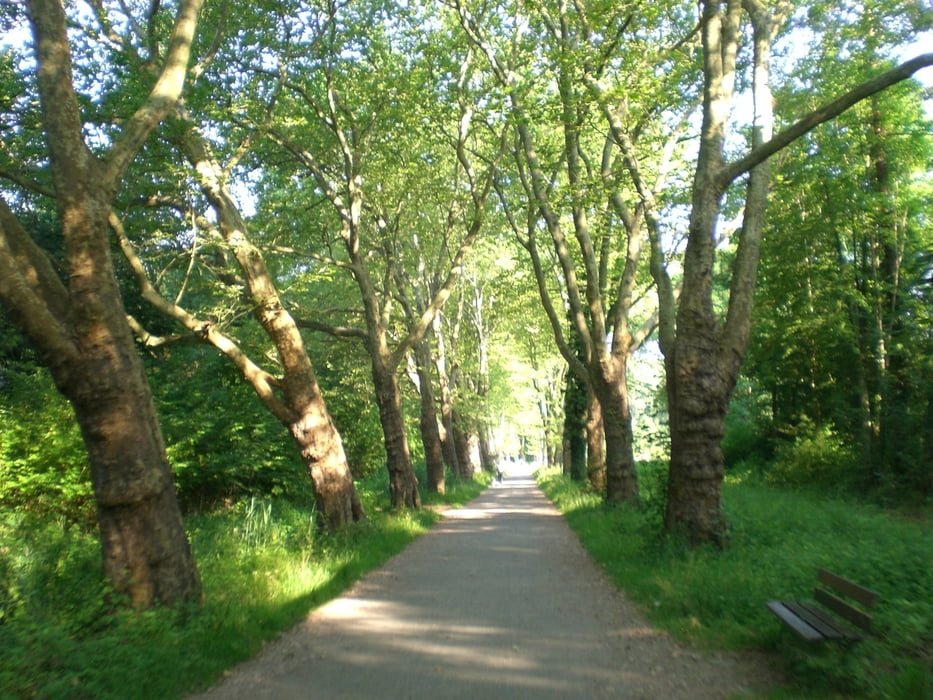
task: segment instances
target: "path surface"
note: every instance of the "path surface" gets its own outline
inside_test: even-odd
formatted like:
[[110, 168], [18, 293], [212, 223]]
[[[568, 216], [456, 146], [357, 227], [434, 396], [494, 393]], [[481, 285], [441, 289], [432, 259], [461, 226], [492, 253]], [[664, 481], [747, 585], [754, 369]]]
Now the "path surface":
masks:
[[530, 477], [510, 476], [461, 509], [450, 510], [444, 519], [392, 560], [357, 583], [347, 594], [318, 609], [291, 631], [267, 645], [259, 656], [235, 669], [203, 698], [497, 698], [617, 698], [676, 699], [722, 698], [767, 687], [776, 680], [761, 661], [751, 657], [709, 655], [687, 650], [648, 626], [631, 604], [613, 587]]

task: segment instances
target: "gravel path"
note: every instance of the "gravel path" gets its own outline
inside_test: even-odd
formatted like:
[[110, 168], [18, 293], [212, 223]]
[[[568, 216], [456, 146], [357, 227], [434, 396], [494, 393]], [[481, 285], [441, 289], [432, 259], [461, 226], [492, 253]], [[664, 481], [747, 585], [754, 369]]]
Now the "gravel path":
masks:
[[511, 476], [463, 508], [448, 511], [444, 520], [381, 568], [368, 575], [343, 596], [314, 611], [304, 622], [268, 645], [256, 658], [234, 669], [202, 698], [500, 698], [611, 698], [682, 699], [721, 698], [763, 691], [778, 680], [758, 656], [712, 655], [689, 650], [649, 626], [631, 604], [614, 588], [530, 477]]

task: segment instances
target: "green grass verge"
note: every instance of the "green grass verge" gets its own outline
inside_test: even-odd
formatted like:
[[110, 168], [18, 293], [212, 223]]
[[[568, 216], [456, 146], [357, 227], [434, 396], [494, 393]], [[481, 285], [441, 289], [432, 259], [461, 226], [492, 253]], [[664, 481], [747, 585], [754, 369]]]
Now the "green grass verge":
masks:
[[[555, 472], [539, 474], [539, 482], [579, 536], [585, 547], [652, 622], [684, 640], [712, 648], [731, 649], [752, 648], [772, 651], [787, 670], [790, 686], [775, 693], [777, 697], [811, 698], [842, 697], [933, 699], [931, 668], [933, 645], [933, 529], [929, 518], [902, 518], [864, 504], [729, 479], [724, 487], [724, 500], [731, 529], [730, 547], [722, 551], [711, 548], [695, 549], [659, 536], [662, 514], [658, 471], [642, 474], [644, 504], [637, 506], [607, 506], [598, 496]], [[873, 637], [847, 649], [837, 645], [808, 645], [799, 641], [764, 606], [772, 598], [808, 598], [814, 585], [816, 569], [822, 565], [879, 592]]]
[[[96, 536], [53, 522], [39, 522], [13, 512], [0, 515], [0, 698], [174, 698], [207, 687], [228, 668], [258, 652], [263, 643], [295, 624], [313, 608], [338, 595], [361, 576], [396, 554], [440, 517], [431, 508], [394, 514], [388, 505], [384, 480], [381, 475], [360, 488], [369, 521], [335, 535], [324, 535], [314, 528], [311, 509], [280, 500], [251, 499], [222, 511], [185, 519], [204, 585], [204, 605], [184, 610], [157, 610], [137, 614], [109, 606], [102, 580]], [[488, 483], [488, 478], [454, 485], [444, 497], [431, 496], [430, 504], [460, 505], [474, 498]]]

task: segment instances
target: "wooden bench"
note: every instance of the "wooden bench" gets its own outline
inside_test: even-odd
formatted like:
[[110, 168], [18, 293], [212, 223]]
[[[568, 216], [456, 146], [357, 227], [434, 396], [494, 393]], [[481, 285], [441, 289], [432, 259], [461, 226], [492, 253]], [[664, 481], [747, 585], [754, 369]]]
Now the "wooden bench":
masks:
[[[798, 601], [769, 601], [766, 607], [807, 642], [833, 641], [838, 642], [853, 642], [862, 639], [865, 633], [870, 632], [872, 623], [871, 609], [878, 597], [877, 593], [822, 568], [817, 571], [818, 584], [814, 590], [814, 602]], [[860, 605], [851, 604], [850, 600]]]

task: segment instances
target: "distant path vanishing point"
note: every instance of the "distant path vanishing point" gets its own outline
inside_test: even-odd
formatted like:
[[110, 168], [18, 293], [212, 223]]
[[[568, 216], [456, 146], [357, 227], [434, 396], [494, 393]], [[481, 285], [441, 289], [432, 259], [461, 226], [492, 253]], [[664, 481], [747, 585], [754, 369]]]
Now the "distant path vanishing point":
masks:
[[201, 698], [312, 698], [317, 699], [432, 698], [548, 699], [553, 698], [628, 698], [697, 700], [765, 690], [776, 682], [776, 675], [756, 656], [709, 654], [688, 650], [652, 628], [605, 576], [530, 476], [512, 474], [463, 508], [448, 510], [445, 519], [378, 570], [371, 572], [343, 595], [311, 613], [307, 619], [265, 647], [257, 657], [236, 668]]

